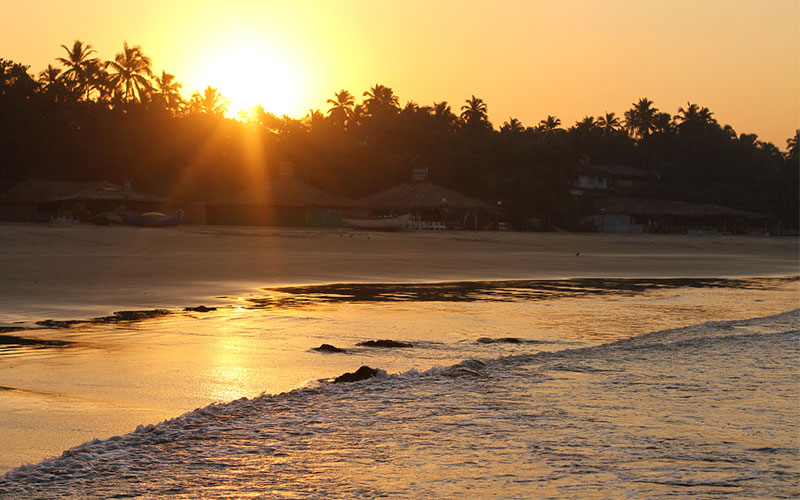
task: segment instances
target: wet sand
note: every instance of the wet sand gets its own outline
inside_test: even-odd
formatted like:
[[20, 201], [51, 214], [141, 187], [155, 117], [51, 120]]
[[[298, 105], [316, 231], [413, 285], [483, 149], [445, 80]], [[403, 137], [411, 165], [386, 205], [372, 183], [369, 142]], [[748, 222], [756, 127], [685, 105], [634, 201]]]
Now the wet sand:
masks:
[[798, 239], [734, 236], [611, 235], [498, 232], [410, 232], [394, 233], [242, 227], [189, 226], [174, 228], [101, 227], [88, 225], [60, 226], [25, 224], [1, 224], [0, 237], [0, 326], [46, 319], [70, 319], [96, 317], [120, 310], [181, 307], [189, 305], [225, 303], [236, 297], [257, 293], [260, 287], [315, 283], [396, 282], [603, 277], [637, 277], [641, 278], [783, 276], [798, 274]]

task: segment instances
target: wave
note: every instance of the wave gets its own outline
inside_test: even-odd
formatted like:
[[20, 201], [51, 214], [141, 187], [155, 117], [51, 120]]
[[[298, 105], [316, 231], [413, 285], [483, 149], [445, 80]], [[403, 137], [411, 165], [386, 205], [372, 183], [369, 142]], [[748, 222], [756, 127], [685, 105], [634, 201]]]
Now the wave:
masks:
[[[771, 357], [769, 343], [778, 343], [777, 353], [793, 346], [796, 357], [800, 315], [799, 309], [772, 316], [732, 321], [718, 321], [650, 333], [604, 345], [482, 359], [466, 359], [456, 364], [391, 374], [381, 371], [373, 378], [346, 384], [318, 382], [289, 392], [210, 405], [157, 424], [140, 425], [133, 433], [90, 441], [63, 452], [61, 456], [12, 470], [0, 479], [0, 496], [10, 498], [106, 496], [191, 497], [202, 486], [203, 496], [242, 496], [265, 491], [269, 497], [297, 496], [352, 498], [442, 496], [443, 491], [424, 479], [423, 463], [445, 464], [430, 474], [440, 483], [449, 458], [486, 469], [477, 481], [500, 481], [511, 497], [515, 487], [524, 488], [531, 473], [544, 483], [565, 473], [558, 464], [572, 464], [571, 474], [585, 470], [632, 483], [693, 488], [742, 488], [753, 482], [751, 469], [766, 459], [766, 470], [781, 456], [792, 462], [795, 450], [770, 441], [761, 446], [712, 443], [714, 448], [701, 456], [691, 451], [706, 445], [674, 432], [667, 439], [627, 425], [641, 397], [656, 401], [661, 393], [673, 398], [691, 395], [695, 404], [721, 405], [703, 400], [721, 391], [708, 389], [729, 382], [728, 378], [694, 380], [671, 375], [670, 359], [680, 359], [694, 367], [705, 363], [712, 367], [702, 373], [739, 366], [744, 361]], [[655, 461], [653, 477], [618, 471], [615, 460], [626, 463], [632, 459]], [[693, 409], [677, 415], [674, 399], [667, 406], [648, 410], [658, 413], [657, 422], [697, 418]], [[768, 477], [789, 493], [798, 475], [779, 470]], [[514, 459], [518, 468], [505, 471], [518, 479], [517, 487], [502, 481], [502, 461]], [[450, 478], [441, 486], [450, 497], [462, 487], [461, 479]], [[658, 468], [675, 457], [691, 471]], [[709, 347], [724, 351], [723, 362], [709, 361]], [[598, 387], [566, 384], [572, 377], [582, 377]], [[422, 489], [409, 491], [409, 469]], [[617, 391], [612, 402], [603, 399], [609, 390]], [[621, 441], [593, 443], [591, 437]], [[346, 468], [347, 464], [364, 473], [363, 478]], [[596, 458], [625, 452], [613, 460]], [[747, 476], [735, 467], [747, 465]]]

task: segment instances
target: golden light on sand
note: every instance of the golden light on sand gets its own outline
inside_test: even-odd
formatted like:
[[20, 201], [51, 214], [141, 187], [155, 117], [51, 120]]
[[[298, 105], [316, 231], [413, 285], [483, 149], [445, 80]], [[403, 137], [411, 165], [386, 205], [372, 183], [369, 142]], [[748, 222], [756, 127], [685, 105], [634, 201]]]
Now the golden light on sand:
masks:
[[198, 69], [197, 80], [207, 82], [229, 100], [228, 116], [235, 117], [257, 105], [261, 105], [267, 111], [279, 116], [286, 114], [292, 115], [302, 113], [306, 86], [302, 72], [297, 60], [277, 45], [257, 34], [239, 33], [221, 40], [210, 47]]

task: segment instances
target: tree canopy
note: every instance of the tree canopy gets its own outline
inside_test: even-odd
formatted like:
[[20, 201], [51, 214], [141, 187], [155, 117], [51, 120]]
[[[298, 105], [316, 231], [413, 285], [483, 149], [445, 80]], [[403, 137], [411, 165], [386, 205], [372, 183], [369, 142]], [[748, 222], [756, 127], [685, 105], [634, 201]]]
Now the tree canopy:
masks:
[[302, 119], [275, 116], [259, 106], [235, 119], [227, 116], [227, 98], [211, 86], [185, 100], [176, 76], [167, 72], [154, 75], [151, 61], [139, 46], [126, 43], [111, 61], [100, 61], [92, 46], [77, 40], [55, 59], [61, 66], [50, 65], [34, 78], [25, 65], [0, 58], [0, 184], [34, 176], [73, 180], [132, 180], [142, 188], [188, 200], [209, 200], [242, 190], [254, 181], [276, 175], [278, 163], [291, 160], [299, 177], [329, 192], [355, 198], [409, 180], [413, 167], [428, 166], [432, 181], [496, 205], [499, 201], [508, 219], [518, 222], [537, 217], [552, 225], [571, 228], [584, 208], [570, 193], [576, 166], [583, 162], [633, 166], [648, 172], [653, 180], [634, 195], [723, 205], [781, 217], [785, 224], [798, 227], [798, 130], [788, 139], [786, 152], [752, 134], [738, 133], [728, 125], [719, 125], [711, 110], [691, 101], [671, 115], [643, 96], [620, 116], [606, 110], [585, 117], [570, 127], [553, 114], [542, 118], [535, 126], [527, 126], [512, 117], [496, 130], [488, 120], [488, 104], [475, 94], [461, 102], [458, 116], [446, 101], [422, 105], [410, 100], [403, 106], [391, 87], [379, 83], [364, 91], [360, 103], [352, 92], [342, 89], [331, 94], [327, 110], [312, 110]]

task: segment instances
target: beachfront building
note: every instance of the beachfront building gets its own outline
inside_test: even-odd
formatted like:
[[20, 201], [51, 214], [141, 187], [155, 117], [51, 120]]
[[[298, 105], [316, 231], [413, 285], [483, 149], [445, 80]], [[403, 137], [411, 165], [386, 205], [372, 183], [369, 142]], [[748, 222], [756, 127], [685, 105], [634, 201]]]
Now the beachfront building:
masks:
[[119, 185], [104, 181], [94, 182], [81, 182], [35, 179], [29, 179], [17, 183], [0, 192], [0, 220], [22, 222], [73, 221], [88, 221], [93, 215], [122, 209], [140, 212], [159, 211], [171, 211], [177, 207], [175, 203], [168, 199], [134, 190], [129, 182]]
[[695, 204], [683, 201], [636, 198], [617, 196], [596, 196], [592, 214], [582, 218], [581, 225], [584, 230], [607, 233], [657, 233], [682, 234], [777, 234], [778, 230], [776, 218], [713, 204]]
[[572, 183], [573, 194], [579, 195], [586, 191], [605, 191], [628, 192], [649, 182], [649, 175], [646, 171], [629, 166], [613, 164], [591, 165], [586, 162], [582, 162], [572, 168], [574, 179]]
[[359, 215], [366, 215], [367, 211], [356, 203], [341, 197], [331, 194], [295, 178], [293, 170], [290, 165], [283, 165], [277, 178], [272, 179], [239, 194], [210, 202], [206, 207], [206, 219], [208, 224], [217, 225], [241, 225], [287, 227], [342, 228], [347, 226], [341, 219], [342, 214]]
[[499, 209], [488, 204], [426, 180], [425, 176], [418, 176], [416, 180], [404, 183], [357, 200], [358, 205], [368, 208], [374, 215], [400, 215], [411, 212], [413, 218], [409, 229], [492, 229]]

